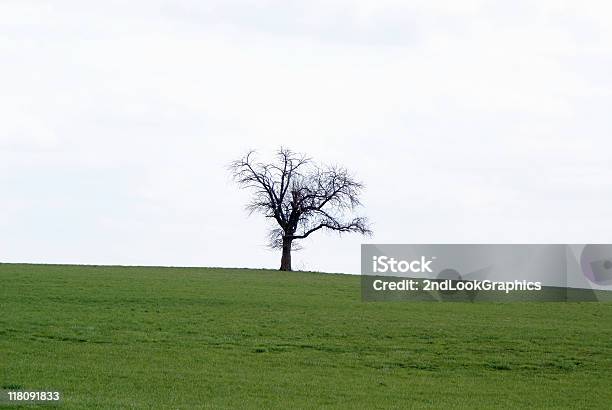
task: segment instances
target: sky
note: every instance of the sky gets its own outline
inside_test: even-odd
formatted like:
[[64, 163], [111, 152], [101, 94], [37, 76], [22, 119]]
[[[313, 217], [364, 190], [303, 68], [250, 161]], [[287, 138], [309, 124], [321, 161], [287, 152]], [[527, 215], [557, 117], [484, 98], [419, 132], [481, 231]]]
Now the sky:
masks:
[[253, 148], [265, 159], [281, 146], [305, 153], [321, 162], [345, 165], [366, 185], [360, 212], [372, 221], [374, 236], [312, 234], [293, 258], [294, 269], [359, 273], [360, 243], [612, 243], [612, 4], [608, 1], [394, 1], [241, 1], [149, 0], [88, 2], [72, 0], [0, 0], [0, 262], [18, 262], [278, 268], [281, 255], [266, 248], [266, 219], [244, 211], [249, 195], [232, 183], [227, 164]]

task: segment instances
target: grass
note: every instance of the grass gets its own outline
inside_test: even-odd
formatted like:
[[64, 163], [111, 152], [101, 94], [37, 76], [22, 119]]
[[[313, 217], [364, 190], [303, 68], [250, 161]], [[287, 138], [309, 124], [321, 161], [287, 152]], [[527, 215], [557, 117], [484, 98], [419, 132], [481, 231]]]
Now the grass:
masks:
[[359, 277], [323, 274], [231, 269], [114, 267], [0, 264], [0, 389], [58, 390], [63, 393], [62, 408], [398, 408], [421, 407], [462, 408], [609, 408], [612, 398], [612, 303], [494, 303], [360, 302]]

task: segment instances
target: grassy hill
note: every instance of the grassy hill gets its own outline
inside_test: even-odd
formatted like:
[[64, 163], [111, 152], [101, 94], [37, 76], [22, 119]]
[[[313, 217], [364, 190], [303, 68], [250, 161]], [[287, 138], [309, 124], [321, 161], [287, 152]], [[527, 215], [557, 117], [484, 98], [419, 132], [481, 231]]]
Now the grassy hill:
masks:
[[501, 407], [591, 407], [608, 408], [612, 402], [612, 303], [453, 303], [361, 303], [359, 277], [326, 274], [227, 269], [115, 267], [0, 264], [0, 389], [59, 390], [64, 394], [63, 408], [195, 408], [286, 407], [311, 408]]

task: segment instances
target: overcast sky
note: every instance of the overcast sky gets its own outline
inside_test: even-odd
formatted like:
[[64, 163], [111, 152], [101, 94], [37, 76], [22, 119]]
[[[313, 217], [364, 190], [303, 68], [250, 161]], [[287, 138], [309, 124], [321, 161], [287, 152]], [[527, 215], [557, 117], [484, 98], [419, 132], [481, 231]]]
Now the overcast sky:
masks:
[[0, 0], [0, 262], [174, 265], [278, 268], [280, 255], [266, 249], [265, 219], [245, 213], [247, 194], [231, 183], [225, 165], [252, 147], [265, 156], [282, 145], [320, 160], [347, 165], [366, 185], [363, 213], [373, 221], [373, 238], [319, 234], [307, 239], [304, 250], [294, 255], [294, 268], [338, 272], [359, 272], [359, 243], [612, 243], [612, 4], [608, 1], [300, 1], [62, 1]]

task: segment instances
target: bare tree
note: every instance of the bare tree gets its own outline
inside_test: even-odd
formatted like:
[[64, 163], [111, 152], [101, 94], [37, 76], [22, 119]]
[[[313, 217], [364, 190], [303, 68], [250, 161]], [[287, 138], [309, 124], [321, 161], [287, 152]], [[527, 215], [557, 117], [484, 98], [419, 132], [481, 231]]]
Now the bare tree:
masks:
[[355, 232], [367, 235], [371, 234], [366, 218], [351, 215], [360, 204], [359, 196], [364, 186], [352, 177], [346, 169], [336, 166], [326, 166], [317, 164], [309, 158], [286, 149], [280, 148], [271, 163], [256, 162], [254, 151], [250, 151], [243, 157], [230, 164], [230, 170], [235, 180], [241, 187], [251, 190], [253, 196], [247, 207], [250, 213], [256, 212], [274, 220], [276, 227], [269, 232], [270, 247], [282, 249], [280, 270], [291, 271], [291, 251], [296, 248], [296, 240], [304, 239], [315, 232], [323, 229], [340, 232]]

